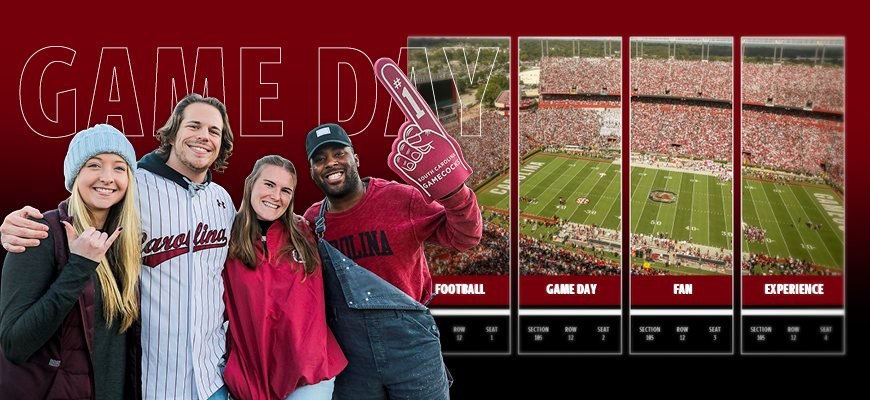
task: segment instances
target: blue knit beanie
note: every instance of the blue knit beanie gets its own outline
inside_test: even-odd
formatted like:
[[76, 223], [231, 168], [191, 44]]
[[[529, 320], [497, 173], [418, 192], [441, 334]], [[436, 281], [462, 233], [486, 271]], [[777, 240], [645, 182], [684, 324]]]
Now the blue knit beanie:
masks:
[[65, 185], [68, 191], [72, 192], [72, 187], [79, 172], [87, 160], [99, 154], [106, 153], [117, 154], [125, 160], [133, 176], [136, 172], [136, 157], [134, 148], [127, 138], [115, 128], [106, 124], [100, 124], [79, 132], [74, 137], [70, 143], [64, 162], [64, 169]]

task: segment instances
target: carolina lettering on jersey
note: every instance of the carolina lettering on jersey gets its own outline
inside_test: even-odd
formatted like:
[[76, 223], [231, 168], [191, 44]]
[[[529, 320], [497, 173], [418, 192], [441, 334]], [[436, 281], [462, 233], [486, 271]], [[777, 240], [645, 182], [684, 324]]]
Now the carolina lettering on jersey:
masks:
[[344, 254], [354, 260], [376, 256], [386, 256], [394, 254], [391, 248], [386, 234], [384, 230], [375, 230], [357, 233], [359, 234], [345, 236], [335, 240], [329, 241], [330, 244]]
[[[143, 265], [153, 268], [165, 261], [189, 252], [190, 232], [185, 233], [156, 238], [149, 240], [147, 238], [147, 234], [143, 234], [142, 246], [143, 260]], [[206, 249], [226, 246], [228, 242], [225, 229], [213, 230], [209, 230], [208, 225], [200, 222], [197, 226], [193, 239], [194, 246], [193, 252], [201, 251]]]

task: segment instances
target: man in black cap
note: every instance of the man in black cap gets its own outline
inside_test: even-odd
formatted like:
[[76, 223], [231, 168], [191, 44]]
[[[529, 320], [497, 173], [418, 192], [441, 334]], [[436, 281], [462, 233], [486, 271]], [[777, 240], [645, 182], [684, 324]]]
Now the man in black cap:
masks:
[[311, 206], [304, 217], [315, 224], [321, 253], [327, 308], [327, 321], [348, 360], [348, 367], [336, 378], [334, 398], [374, 399], [391, 398], [449, 398], [448, 388], [451, 382], [440, 353], [440, 333], [426, 305], [433, 298], [432, 280], [425, 258], [423, 242], [428, 241], [459, 251], [467, 250], [479, 242], [482, 231], [481, 217], [473, 191], [463, 184], [443, 198], [428, 203], [417, 188], [376, 178], [360, 178], [358, 171], [360, 161], [346, 132], [337, 124], [324, 124], [307, 133], [306, 144], [312, 178], [326, 195], [326, 199]]

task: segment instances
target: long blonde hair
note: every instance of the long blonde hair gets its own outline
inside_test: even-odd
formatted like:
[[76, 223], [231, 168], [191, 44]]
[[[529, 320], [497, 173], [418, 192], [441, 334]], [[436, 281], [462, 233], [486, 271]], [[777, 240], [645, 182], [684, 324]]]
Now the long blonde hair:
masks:
[[[128, 176], [128, 186], [123, 199], [111, 207], [102, 230], [111, 234], [120, 226], [124, 228], [98, 265], [96, 270], [102, 289], [103, 313], [109, 327], [117, 316], [121, 321], [120, 332], [126, 331], [139, 316], [138, 289], [138, 282], [140, 265], [141, 226], [136, 199], [137, 195], [135, 179], [129, 167], [126, 172]], [[79, 193], [77, 184], [78, 176], [76, 178], [69, 204], [68, 214], [73, 217], [73, 228], [78, 236], [87, 228], [94, 225], [93, 215]]]
[[259, 225], [257, 215], [250, 203], [254, 184], [265, 167], [271, 165], [280, 167], [291, 174], [294, 184], [294, 192], [289, 205], [283, 214], [277, 219], [275, 223], [283, 223], [289, 233], [289, 240], [276, 251], [277, 259], [291, 260], [294, 249], [302, 259], [304, 276], [303, 281], [309, 276], [316, 276], [320, 258], [313, 240], [313, 235], [304, 233], [298, 228], [293, 211], [295, 200], [295, 186], [297, 182], [297, 173], [291, 161], [276, 155], [271, 155], [262, 158], [256, 162], [251, 174], [246, 178], [242, 203], [233, 223], [229, 245], [229, 258], [238, 260], [252, 271], [257, 268], [258, 261], [255, 244], [261, 239], [262, 235], [259, 231]]

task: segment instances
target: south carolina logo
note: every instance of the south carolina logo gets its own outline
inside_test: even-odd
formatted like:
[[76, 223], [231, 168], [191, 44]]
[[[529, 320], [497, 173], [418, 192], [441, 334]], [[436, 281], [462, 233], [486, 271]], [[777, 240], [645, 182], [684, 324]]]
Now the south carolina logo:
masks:
[[648, 197], [651, 201], [663, 203], [675, 203], [677, 200], [677, 193], [671, 191], [661, 190], [651, 190]]

